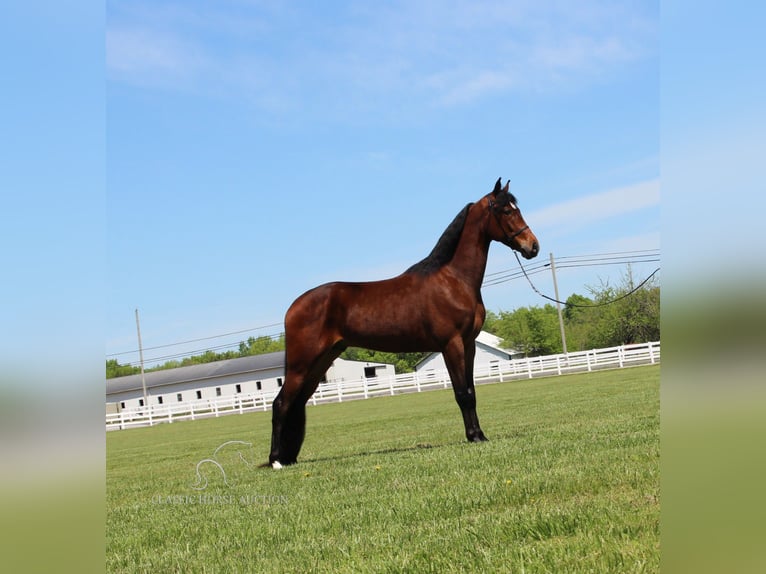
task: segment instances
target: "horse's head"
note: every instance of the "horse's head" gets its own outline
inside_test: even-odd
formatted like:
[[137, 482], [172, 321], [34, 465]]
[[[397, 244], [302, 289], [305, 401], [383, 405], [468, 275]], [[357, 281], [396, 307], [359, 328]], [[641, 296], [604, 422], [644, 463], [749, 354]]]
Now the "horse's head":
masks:
[[518, 207], [516, 199], [509, 191], [509, 180], [503, 188], [500, 177], [496, 183], [494, 190], [486, 196], [487, 203], [490, 214], [488, 232], [491, 239], [498, 241], [521, 253], [524, 258], [529, 259], [534, 258], [539, 253], [539, 244], [536, 237], [525, 221]]

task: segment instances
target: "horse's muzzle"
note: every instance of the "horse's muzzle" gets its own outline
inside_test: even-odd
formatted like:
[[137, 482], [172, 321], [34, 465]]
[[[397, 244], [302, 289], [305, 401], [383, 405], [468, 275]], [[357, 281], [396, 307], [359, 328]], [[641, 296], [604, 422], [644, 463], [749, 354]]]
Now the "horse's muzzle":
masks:
[[531, 259], [537, 256], [539, 252], [539, 243], [535, 239], [529, 248], [522, 247], [519, 251], [525, 259]]

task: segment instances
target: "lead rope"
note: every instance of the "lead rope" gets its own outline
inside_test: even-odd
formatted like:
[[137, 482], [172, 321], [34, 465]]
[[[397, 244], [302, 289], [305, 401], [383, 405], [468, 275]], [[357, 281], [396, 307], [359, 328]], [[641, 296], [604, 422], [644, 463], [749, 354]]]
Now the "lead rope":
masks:
[[519, 258], [518, 253], [514, 250], [513, 252], [522, 271], [530, 286], [537, 294], [546, 299], [567, 306], [574, 307], [589, 308], [605, 306], [616, 302], [628, 297], [637, 291], [647, 283], [656, 273], [660, 271], [660, 267], [656, 268], [653, 272], [636, 287], [629, 292], [622, 295], [612, 300], [605, 302], [587, 305], [571, 303], [560, 301], [552, 297], [546, 295], [539, 291], [528, 276]]

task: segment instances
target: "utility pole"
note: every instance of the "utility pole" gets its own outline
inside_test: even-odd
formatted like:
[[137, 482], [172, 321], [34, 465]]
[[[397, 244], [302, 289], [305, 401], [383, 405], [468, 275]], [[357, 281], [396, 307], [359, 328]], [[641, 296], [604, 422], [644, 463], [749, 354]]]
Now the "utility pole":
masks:
[[138, 339], [140, 362], [140, 368], [142, 385], [144, 401], [144, 408], [148, 409], [149, 405], [148, 400], [147, 390], [145, 381], [144, 362], [143, 352], [138, 309], [136, 309], [135, 312]]
[[558, 290], [553, 253], [550, 253], [550, 265], [553, 278], [554, 294], [556, 301], [559, 321], [563, 352], [567, 354], [567, 347], [564, 324]]

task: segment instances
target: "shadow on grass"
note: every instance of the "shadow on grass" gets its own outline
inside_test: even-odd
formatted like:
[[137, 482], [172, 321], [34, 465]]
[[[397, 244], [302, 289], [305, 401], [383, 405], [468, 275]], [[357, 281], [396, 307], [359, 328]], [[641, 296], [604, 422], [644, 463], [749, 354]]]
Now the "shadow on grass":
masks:
[[[401, 454], [423, 450], [440, 449], [473, 443], [463, 440], [456, 440], [438, 444], [426, 443], [419, 443], [409, 446], [403, 446], [356, 452], [327, 456], [319, 456], [307, 458], [299, 460], [296, 464], [320, 463], [325, 462], [336, 462], [352, 460], [367, 457], [391, 454]], [[529, 434], [531, 429], [520, 428], [509, 431], [497, 433], [493, 438], [486, 442], [493, 443], [498, 443], [521, 438]], [[268, 463], [264, 463], [260, 468], [270, 468]], [[485, 443], [475, 443], [478, 444], [487, 444]]]
[[[308, 458], [299, 460], [296, 464], [304, 465], [310, 463], [332, 462], [348, 460], [371, 456], [402, 453], [430, 449], [435, 449], [453, 446], [459, 443], [448, 443], [437, 445], [433, 445], [429, 443], [421, 443], [411, 446], [396, 447], [360, 452], [329, 456]], [[269, 462], [258, 465], [258, 468], [270, 468]]]
[[308, 458], [299, 462], [306, 463], [327, 462], [348, 460], [371, 456], [375, 456], [389, 454], [398, 454], [422, 450], [433, 449], [437, 449], [455, 445], [456, 443], [447, 443], [436, 445], [428, 443], [419, 443], [415, 445], [387, 448], [332, 456]]
[[[302, 459], [295, 463], [301, 465], [311, 463], [334, 462], [351, 460], [366, 457], [390, 454], [401, 454], [423, 450], [440, 449], [466, 444], [473, 444], [463, 439], [436, 444], [428, 443], [419, 443], [409, 446], [403, 446], [356, 452], [327, 456], [318, 456]], [[535, 433], [537, 426], [533, 424], [522, 424], [517, 427], [497, 432], [486, 442], [491, 443], [498, 443], [523, 438]], [[270, 464], [267, 462], [257, 466], [259, 468], [271, 468]]]

